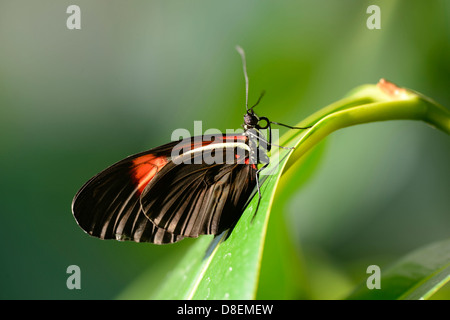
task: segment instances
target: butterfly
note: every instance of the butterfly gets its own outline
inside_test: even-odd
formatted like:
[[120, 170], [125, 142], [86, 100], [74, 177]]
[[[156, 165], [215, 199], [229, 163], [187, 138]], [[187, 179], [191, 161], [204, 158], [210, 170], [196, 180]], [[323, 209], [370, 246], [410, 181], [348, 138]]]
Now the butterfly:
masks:
[[[310, 127], [294, 127], [271, 121], [265, 117], [259, 117], [253, 110], [260, 101], [264, 92], [253, 107], [248, 108], [248, 80], [244, 50], [238, 45], [237, 49], [242, 58], [246, 88], [246, 110], [242, 133], [198, 136], [179, 140], [128, 157], [110, 166], [87, 181], [76, 194], [72, 203], [72, 212], [79, 226], [87, 233], [98, 238], [167, 244], [179, 241], [186, 237], [196, 237], [206, 234], [217, 235], [234, 226], [239, 219], [256, 188], [261, 199], [259, 173], [269, 165], [267, 154], [271, 149], [272, 141], [271, 123], [294, 129], [306, 129]], [[259, 131], [268, 129], [267, 139]]]

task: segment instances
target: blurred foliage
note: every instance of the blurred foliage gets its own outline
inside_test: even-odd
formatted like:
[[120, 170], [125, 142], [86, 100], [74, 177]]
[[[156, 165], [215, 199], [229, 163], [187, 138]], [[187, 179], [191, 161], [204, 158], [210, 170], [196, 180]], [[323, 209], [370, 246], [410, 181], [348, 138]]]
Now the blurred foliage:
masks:
[[[256, 111], [274, 121], [294, 123], [340, 97], [350, 89], [364, 83], [373, 83], [382, 77], [426, 94], [448, 108], [450, 104], [450, 3], [444, 0], [408, 1], [376, 0], [382, 12], [382, 30], [368, 30], [366, 8], [376, 1], [291, 1], [275, 2], [267, 0], [237, 1], [116, 1], [77, 1], [82, 13], [82, 30], [70, 31], [66, 27], [68, 1], [7, 1], [0, 2], [0, 169], [0, 215], [1, 235], [0, 298], [35, 298], [100, 299], [116, 298], [129, 284], [151, 274], [153, 280], [145, 285], [154, 287], [178, 260], [195, 240], [188, 239], [170, 246], [102, 241], [89, 237], [76, 225], [70, 210], [72, 197], [84, 182], [102, 169], [126, 156], [170, 141], [172, 130], [182, 127], [192, 131], [194, 120], [203, 120], [203, 128], [239, 128], [244, 110], [244, 85], [240, 59], [234, 48], [237, 43], [246, 49], [250, 82], [250, 101], [255, 101], [263, 88], [268, 92]], [[308, 281], [316, 298], [342, 298], [357, 284], [366, 279], [366, 266], [376, 264], [383, 268], [407, 253], [426, 244], [448, 238], [450, 227], [450, 166], [450, 146], [448, 136], [421, 123], [397, 121], [371, 124], [339, 131], [328, 139], [314, 173], [305, 172], [309, 179], [297, 187], [292, 184], [288, 190], [289, 198], [276, 211], [287, 220], [286, 235], [292, 238], [307, 262]], [[66, 267], [72, 264], [80, 265], [82, 275], [82, 290], [71, 291], [66, 288]], [[269, 287], [258, 293], [261, 297], [273, 297]], [[440, 294], [439, 298], [449, 298], [448, 291]]]
[[[391, 300], [395, 299], [410, 300], [428, 299], [434, 295], [443, 286], [450, 281], [450, 240], [446, 240], [428, 245], [424, 248], [420, 248], [400, 259], [387, 269], [381, 272], [381, 280], [379, 280], [379, 290], [369, 289], [366, 282], [357, 287], [347, 299]], [[368, 279], [369, 284], [372, 279]]]

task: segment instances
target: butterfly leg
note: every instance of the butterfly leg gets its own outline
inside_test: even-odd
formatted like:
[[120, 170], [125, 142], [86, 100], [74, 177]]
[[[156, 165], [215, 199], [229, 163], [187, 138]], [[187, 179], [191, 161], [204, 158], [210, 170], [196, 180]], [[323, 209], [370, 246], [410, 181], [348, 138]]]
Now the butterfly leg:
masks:
[[260, 188], [259, 177], [259, 173], [266, 168], [269, 164], [270, 163], [265, 163], [261, 168], [257, 170], [256, 175], [256, 182], [258, 194], [258, 200], [255, 212], [254, 213], [251, 222], [253, 222], [254, 218], [255, 218], [258, 211], [259, 207], [262, 197], [261, 191]]
[[273, 124], [286, 127], [292, 129], [298, 129], [302, 130], [312, 128], [312, 126], [302, 127], [297, 127], [284, 124], [272, 121], [269, 122], [272, 124]]
[[264, 138], [249, 131], [247, 131], [248, 134], [256, 138], [257, 139], [266, 143], [268, 147], [267, 148], [268, 152], [269, 150], [270, 152], [271, 146], [275, 146], [282, 149], [285, 149], [292, 150], [296, 148], [292, 147], [288, 147], [282, 146], [275, 144], [272, 143], [268, 141]]

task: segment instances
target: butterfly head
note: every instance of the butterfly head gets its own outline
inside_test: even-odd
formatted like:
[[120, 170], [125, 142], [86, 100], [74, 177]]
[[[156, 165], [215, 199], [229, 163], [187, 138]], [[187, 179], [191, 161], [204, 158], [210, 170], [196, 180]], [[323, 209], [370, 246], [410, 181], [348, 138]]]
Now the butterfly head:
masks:
[[[249, 109], [245, 115], [244, 116], [244, 122], [243, 126], [245, 130], [256, 128], [254, 129], [266, 129], [269, 125], [269, 120], [265, 117], [260, 117], [252, 110], [254, 109]], [[260, 124], [261, 121], [265, 121], [265, 124], [263, 125]]]
[[259, 119], [259, 118], [250, 108], [244, 116], [244, 127], [247, 129], [254, 128], [258, 125]]

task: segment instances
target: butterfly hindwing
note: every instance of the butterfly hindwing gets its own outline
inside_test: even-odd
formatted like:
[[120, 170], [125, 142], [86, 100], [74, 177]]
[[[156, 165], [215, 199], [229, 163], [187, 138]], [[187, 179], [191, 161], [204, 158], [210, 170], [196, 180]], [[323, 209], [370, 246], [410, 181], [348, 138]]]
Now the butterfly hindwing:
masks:
[[202, 234], [217, 234], [233, 226], [243, 212], [244, 207], [256, 184], [256, 171], [249, 165], [236, 163], [232, 164], [182, 164], [176, 165], [169, 162], [147, 186], [141, 196], [142, 209], [147, 217], [157, 226], [169, 232], [187, 237], [196, 237]]

